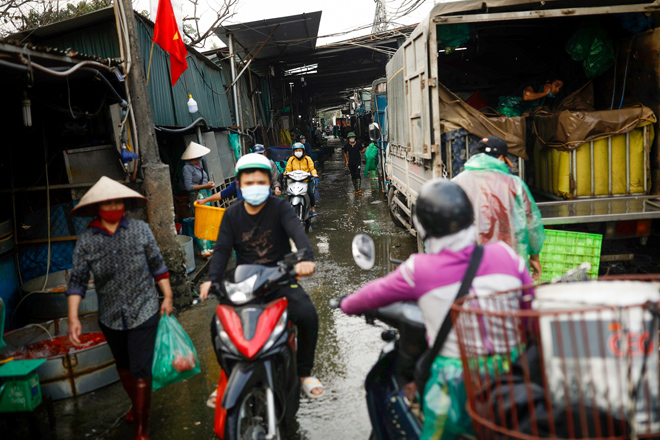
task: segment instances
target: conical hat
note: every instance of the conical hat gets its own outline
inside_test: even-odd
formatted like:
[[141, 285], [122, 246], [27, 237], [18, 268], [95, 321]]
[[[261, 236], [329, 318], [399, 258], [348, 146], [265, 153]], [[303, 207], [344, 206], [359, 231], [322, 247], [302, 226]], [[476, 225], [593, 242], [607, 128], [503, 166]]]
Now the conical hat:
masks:
[[97, 215], [97, 203], [118, 199], [134, 199], [145, 202], [147, 199], [139, 193], [116, 181], [103, 175], [97, 183], [93, 185], [81, 199], [77, 206], [71, 212], [72, 215], [84, 217], [93, 217]]
[[186, 149], [183, 154], [181, 158], [183, 160], [190, 160], [194, 159], [199, 158], [208, 154], [211, 150], [195, 142], [191, 142]]

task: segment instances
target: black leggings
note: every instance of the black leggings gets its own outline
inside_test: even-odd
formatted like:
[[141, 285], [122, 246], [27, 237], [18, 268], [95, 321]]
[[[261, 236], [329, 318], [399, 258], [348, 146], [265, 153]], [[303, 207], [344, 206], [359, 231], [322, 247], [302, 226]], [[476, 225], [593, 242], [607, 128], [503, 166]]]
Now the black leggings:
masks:
[[276, 297], [286, 297], [288, 301], [288, 310], [289, 316], [298, 329], [297, 336], [297, 369], [299, 377], [305, 377], [310, 376], [313, 366], [316, 347], [318, 336], [318, 317], [314, 306], [310, 298], [301, 286], [297, 285], [280, 289]]
[[158, 312], [142, 324], [132, 329], [126, 330], [115, 330], [108, 327], [99, 322], [99, 326], [105, 336], [111, 351], [115, 359], [117, 370], [125, 369], [130, 370], [132, 376], [137, 379], [148, 379], [152, 377], [152, 368], [157, 329], [160, 317], [160, 313]]
[[361, 163], [353, 163], [349, 162], [349, 169], [351, 174], [351, 178], [354, 179], [359, 179], [361, 178], [360, 173]]

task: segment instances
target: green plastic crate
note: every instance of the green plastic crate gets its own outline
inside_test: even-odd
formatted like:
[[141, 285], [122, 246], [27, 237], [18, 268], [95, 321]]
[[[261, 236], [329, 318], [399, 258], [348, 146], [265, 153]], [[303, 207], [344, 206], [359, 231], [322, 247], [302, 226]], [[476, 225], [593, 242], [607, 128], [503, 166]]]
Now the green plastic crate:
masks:
[[40, 359], [38, 360], [22, 360], [10, 361], [4, 364], [0, 365], [0, 413], [33, 411], [42, 401], [42, 398], [39, 381], [39, 376], [35, 370], [47, 360]]
[[591, 263], [591, 269], [588, 273], [590, 278], [597, 278], [599, 269], [602, 240], [602, 235], [596, 234], [563, 231], [557, 230], [545, 230], [546, 237], [540, 257], [542, 269], [542, 274], [540, 282], [547, 282], [558, 276], [562, 275], [567, 271], [575, 268], [585, 262]]

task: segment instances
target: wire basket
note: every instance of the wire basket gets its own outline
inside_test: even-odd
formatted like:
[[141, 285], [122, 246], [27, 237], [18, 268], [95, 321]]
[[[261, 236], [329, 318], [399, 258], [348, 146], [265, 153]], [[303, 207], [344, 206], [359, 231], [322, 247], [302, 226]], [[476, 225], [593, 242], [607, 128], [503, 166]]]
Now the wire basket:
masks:
[[596, 281], [546, 285], [479, 298], [467, 297], [456, 302], [451, 310], [462, 359], [467, 397], [467, 409], [480, 439], [529, 439], [553, 437], [567, 439], [613, 439], [657, 437], [660, 432], [660, 392], [658, 360], [658, 328], [660, 304], [660, 277], [641, 280], [603, 279]]
[[194, 203], [195, 211], [195, 217], [194, 234], [196, 238], [211, 241], [216, 241], [217, 239], [222, 219], [226, 209], [203, 205], [196, 202]]

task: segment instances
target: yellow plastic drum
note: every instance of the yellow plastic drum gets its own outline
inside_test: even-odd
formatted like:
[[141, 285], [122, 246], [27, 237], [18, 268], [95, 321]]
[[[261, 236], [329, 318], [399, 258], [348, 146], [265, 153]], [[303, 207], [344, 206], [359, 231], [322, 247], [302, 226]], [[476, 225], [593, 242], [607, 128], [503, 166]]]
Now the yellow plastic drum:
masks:
[[219, 208], [200, 204], [195, 201], [195, 218], [194, 233], [196, 238], [211, 241], [217, 241], [220, 225], [225, 212], [225, 208]]

